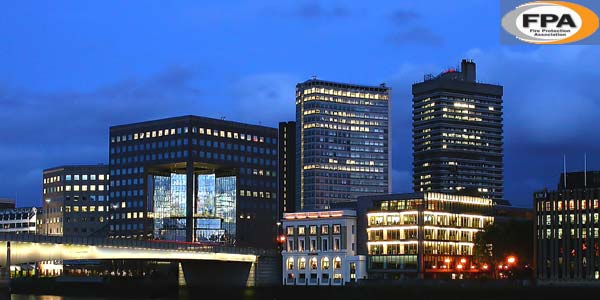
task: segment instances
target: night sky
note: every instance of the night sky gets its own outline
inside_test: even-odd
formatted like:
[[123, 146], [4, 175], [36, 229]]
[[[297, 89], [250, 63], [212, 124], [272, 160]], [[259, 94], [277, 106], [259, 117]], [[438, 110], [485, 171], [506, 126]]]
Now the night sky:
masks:
[[455, 1], [347, 1], [234, 1], [93, 1], [7, 1], [0, 4], [0, 197], [17, 197], [18, 206], [41, 205], [42, 169], [60, 165], [108, 163], [108, 126], [134, 122], [190, 114], [272, 126], [281, 121], [294, 119], [294, 85], [315, 75], [320, 79], [374, 85], [384, 82], [392, 87], [393, 165], [393, 192], [411, 192], [411, 84], [423, 79], [425, 73], [438, 73], [447, 68], [457, 66], [462, 58], [473, 58], [477, 64], [478, 81], [504, 85], [505, 149], [505, 197], [515, 205], [530, 207], [532, 191], [546, 187], [555, 188], [563, 168], [563, 154], [567, 154], [567, 168], [571, 171], [583, 169], [583, 155], [587, 151], [588, 169], [600, 169], [600, 147], [598, 117], [600, 110], [600, 48], [596, 46], [509, 46], [500, 44], [500, 11], [497, 2], [480, 0]]

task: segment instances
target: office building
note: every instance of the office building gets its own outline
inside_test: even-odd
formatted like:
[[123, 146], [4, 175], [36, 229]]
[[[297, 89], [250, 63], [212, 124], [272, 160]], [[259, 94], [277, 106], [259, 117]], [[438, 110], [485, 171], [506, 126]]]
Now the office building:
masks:
[[81, 237], [104, 236], [107, 222], [108, 204], [108, 166], [101, 164], [96, 165], [68, 165], [43, 170], [43, 189], [41, 213], [44, 217], [38, 219], [38, 234]]
[[333, 210], [331, 211], [318, 211], [287, 213], [283, 215], [282, 225], [286, 244], [282, 252], [283, 266], [283, 285], [340, 285], [366, 278], [366, 258], [356, 254], [356, 212], [352, 210]]
[[233, 244], [242, 246], [275, 247], [277, 226], [277, 129], [268, 127], [195, 116], [183, 116], [110, 127], [110, 196], [111, 202], [110, 237], [117, 238], [152, 239]]
[[359, 253], [368, 255], [367, 264], [369, 279], [439, 278], [456, 279], [477, 277], [480, 273], [489, 272], [489, 266], [477, 263], [474, 259], [475, 235], [493, 222], [492, 211], [492, 200], [488, 198], [428, 192], [418, 193], [382, 195], [361, 197], [358, 201], [358, 237], [357, 241]]
[[367, 86], [318, 80], [314, 78], [296, 85], [296, 144], [297, 150], [296, 161], [296, 206], [298, 210], [318, 210], [327, 209], [335, 202], [355, 202], [358, 196], [389, 193], [391, 189], [390, 178], [391, 168], [390, 117], [390, 95], [391, 89], [382, 84], [378, 86]]
[[23, 207], [21, 208], [14, 208], [0, 209], [0, 233], [30, 234], [35, 234], [38, 215], [38, 208], [34, 207]]
[[0, 209], [9, 209], [14, 208], [16, 207], [15, 203], [15, 199], [7, 198], [0, 198]]
[[413, 185], [415, 192], [435, 192], [450, 193], [463, 190], [475, 191], [482, 195], [498, 201], [503, 198], [503, 111], [502, 100], [503, 86], [481, 83], [476, 81], [476, 67], [473, 61], [463, 59], [460, 70], [449, 69], [436, 76], [426, 75], [424, 81], [412, 85], [413, 101]]
[[289, 122], [279, 122], [279, 158], [278, 171], [279, 197], [279, 212], [278, 216], [282, 216], [285, 213], [294, 212], [296, 209], [295, 203], [296, 181], [295, 177], [296, 173], [296, 122], [291, 121]]
[[592, 172], [576, 172], [561, 175], [557, 190], [545, 189], [534, 193], [535, 225], [535, 244], [534, 248], [536, 277], [541, 282], [587, 282], [600, 280], [600, 238], [599, 234], [600, 226], [600, 206], [599, 202], [600, 194], [600, 171]]

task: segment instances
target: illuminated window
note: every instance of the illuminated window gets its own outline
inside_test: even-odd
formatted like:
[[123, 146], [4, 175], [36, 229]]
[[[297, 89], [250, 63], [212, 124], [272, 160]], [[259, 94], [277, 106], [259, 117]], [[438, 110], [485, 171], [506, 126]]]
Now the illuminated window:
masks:
[[335, 257], [333, 262], [334, 266], [333, 265], [334, 269], [334, 270], [339, 269], [341, 269], [341, 258], [339, 257]]
[[302, 258], [300, 258], [298, 262], [298, 266], [299, 270], [305, 270], [306, 268], [306, 260], [303, 256]]
[[73, 187], [73, 191], [79, 191], [80, 190], [80, 186], [78, 185], [74, 185]]
[[317, 259], [316, 257], [312, 257], [310, 260], [310, 269], [313, 270], [317, 270], [318, 264]]
[[323, 257], [321, 260], [321, 269], [324, 270], [328, 270], [330, 265], [329, 262], [330, 264], [329, 258], [327, 257]]
[[316, 235], [317, 233], [317, 226], [315, 225], [311, 225], [309, 228], [309, 234], [312, 235]]
[[298, 229], [298, 235], [305, 235], [305, 226], [299, 226]]
[[294, 268], [294, 259], [291, 257], [290, 256], [287, 260], [287, 264], [286, 262], [287, 268], [289, 270], [293, 270]]
[[294, 227], [290, 226], [286, 228], [287, 235], [293, 235], [294, 233]]

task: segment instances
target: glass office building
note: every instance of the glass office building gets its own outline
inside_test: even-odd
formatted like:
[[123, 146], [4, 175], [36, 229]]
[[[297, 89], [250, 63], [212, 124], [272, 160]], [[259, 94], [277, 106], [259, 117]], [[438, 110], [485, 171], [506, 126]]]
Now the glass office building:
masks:
[[376, 86], [365, 86], [312, 79], [296, 85], [296, 177], [296, 209], [301, 210], [315, 210], [328, 209], [331, 204], [338, 202], [355, 202], [358, 196], [387, 193], [391, 190], [390, 181], [391, 164], [390, 121], [390, 89], [383, 84]]
[[273, 128], [194, 116], [184, 116], [110, 127], [110, 152], [111, 196], [110, 237], [118, 238], [156, 239], [195, 242], [216, 242], [246, 246], [275, 247], [277, 226], [277, 129]]
[[367, 267], [371, 279], [434, 278], [460, 279], [474, 277], [483, 272], [490, 272], [489, 267], [474, 260], [475, 235], [493, 222], [492, 200], [488, 198], [438, 193], [407, 193], [361, 197], [358, 201], [359, 228], [358, 239], [359, 254], [368, 254]]

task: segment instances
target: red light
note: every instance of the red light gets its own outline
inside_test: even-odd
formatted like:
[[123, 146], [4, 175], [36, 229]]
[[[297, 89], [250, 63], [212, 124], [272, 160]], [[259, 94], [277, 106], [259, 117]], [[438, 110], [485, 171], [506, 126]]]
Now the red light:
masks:
[[488, 265], [486, 264], [485, 264], [481, 267], [485, 270], [489, 269], [488, 268]]
[[463, 265], [461, 264], [459, 264], [455, 267], [460, 270], [461, 269], [463, 268]]
[[463, 264], [467, 263], [466, 262], [466, 259], [465, 258], [461, 258], [460, 262]]
[[514, 256], [509, 256], [507, 259], [507, 263], [510, 264], [514, 264], [516, 261], [516, 257]]
[[280, 235], [278, 239], [280, 243], [284, 243], [286, 239], [287, 238], [283, 235]]

